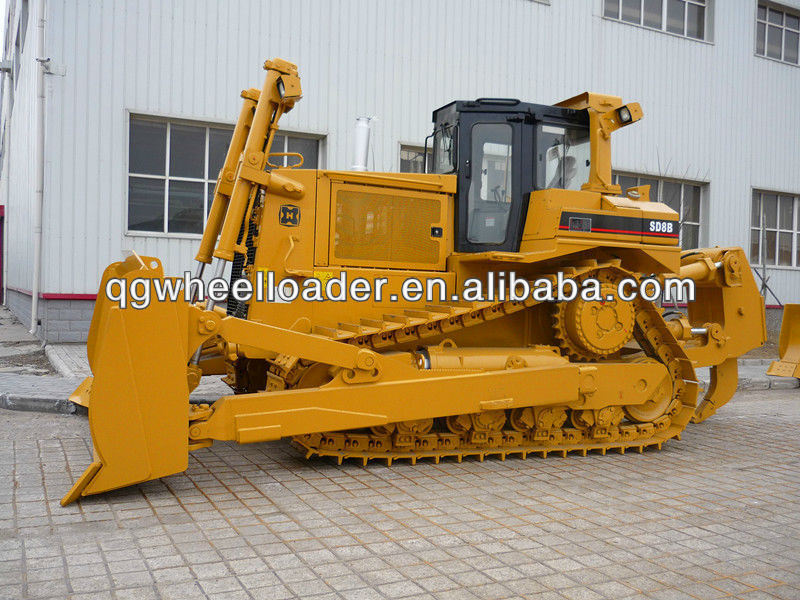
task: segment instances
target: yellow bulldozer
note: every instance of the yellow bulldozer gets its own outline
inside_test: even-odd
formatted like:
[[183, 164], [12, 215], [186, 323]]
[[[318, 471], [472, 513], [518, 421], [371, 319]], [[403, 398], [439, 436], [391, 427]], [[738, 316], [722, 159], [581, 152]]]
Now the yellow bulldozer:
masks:
[[[227, 303], [208, 291], [132, 308], [107, 291], [129, 287], [157, 291], [178, 278], [165, 277], [159, 259], [132, 254], [104, 271], [88, 339], [91, 373], [70, 399], [87, 407], [95, 458], [61, 503], [185, 471], [189, 453], [222, 440], [248, 444], [290, 438], [306, 455], [387, 462], [579, 453], [655, 449], [680, 435], [690, 421], [703, 421], [731, 398], [737, 387], [737, 357], [765, 341], [764, 304], [740, 247], [680, 250], [678, 214], [662, 203], [650, 201], [648, 185], [622, 191], [611, 179], [611, 134], [643, 117], [640, 106], [613, 96], [584, 93], [549, 107], [504, 98], [455, 101], [435, 111], [427, 172], [416, 174], [302, 169], [302, 156], [271, 151], [279, 120], [301, 97], [300, 78], [294, 64], [278, 59], [266, 61], [263, 88], [246, 90], [197, 255], [197, 278], [209, 264], [215, 281], [230, 273]], [[686, 313], [665, 307], [653, 290], [680, 276], [695, 287]], [[189, 401], [202, 376], [222, 375], [233, 392], [208, 405]], [[696, 366], [711, 366], [711, 383], [699, 405]], [[548, 285], [582, 290], [576, 298], [548, 301]], [[261, 300], [236, 291], [264, 290]], [[312, 295], [288, 300], [299, 288]], [[628, 296], [624, 283], [642, 292]]]

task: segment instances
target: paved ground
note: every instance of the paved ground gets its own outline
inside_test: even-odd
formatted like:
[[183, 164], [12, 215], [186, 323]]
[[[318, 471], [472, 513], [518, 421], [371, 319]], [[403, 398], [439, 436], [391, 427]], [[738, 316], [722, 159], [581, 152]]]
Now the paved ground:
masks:
[[0, 374], [16, 373], [23, 374], [39, 375], [52, 374], [54, 370], [45, 355], [41, 341], [31, 334], [25, 326], [5, 307], [0, 305]]
[[59, 507], [58, 500], [91, 459], [85, 417], [0, 410], [0, 598], [269, 598], [424, 598], [468, 600], [472, 598], [664, 599], [683, 598], [800, 598], [800, 396], [795, 389], [741, 393], [717, 415], [656, 453], [478, 462], [382, 466], [337, 465], [324, 460], [307, 462], [284, 443], [244, 445], [222, 444], [193, 453], [187, 473]]

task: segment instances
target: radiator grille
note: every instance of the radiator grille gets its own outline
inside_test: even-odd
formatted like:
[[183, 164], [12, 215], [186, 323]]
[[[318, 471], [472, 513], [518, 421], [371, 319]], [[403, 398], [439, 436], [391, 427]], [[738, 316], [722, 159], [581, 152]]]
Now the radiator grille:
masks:
[[401, 196], [349, 190], [339, 190], [336, 199], [334, 254], [336, 259], [430, 264], [438, 262], [440, 240], [432, 238], [432, 227], [441, 221], [441, 204], [438, 199]]

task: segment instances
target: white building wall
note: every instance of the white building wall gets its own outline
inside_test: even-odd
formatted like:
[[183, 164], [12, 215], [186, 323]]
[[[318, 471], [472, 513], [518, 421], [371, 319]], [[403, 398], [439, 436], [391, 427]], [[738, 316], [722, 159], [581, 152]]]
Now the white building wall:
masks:
[[[642, 102], [645, 120], [615, 135], [615, 169], [709, 182], [701, 240], [705, 243], [747, 245], [751, 189], [755, 187], [800, 193], [798, 134], [800, 130], [800, 68], [754, 56], [756, 0], [715, 0], [713, 42], [695, 41], [602, 18], [602, 0], [551, 0], [551, 6], [529, 0], [412, 0], [401, 2], [295, 0], [291, 2], [188, 0], [113, 1], [48, 0], [47, 53], [66, 74], [47, 76], [48, 149], [43, 290], [52, 293], [94, 293], [103, 268], [128, 248], [160, 257], [173, 274], [191, 266], [198, 239], [125, 234], [129, 112], [229, 123], [239, 114], [239, 89], [261, 86], [263, 60], [277, 55], [299, 64], [305, 97], [281, 123], [284, 129], [325, 134], [322, 165], [346, 169], [352, 162], [352, 124], [358, 115], [377, 115], [372, 137], [375, 170], [397, 170], [400, 141], [422, 143], [429, 130], [431, 110], [452, 100], [496, 95], [549, 104], [588, 89]], [[774, 287], [783, 301], [800, 301], [800, 271], [776, 268], [770, 270]], [[14, 255], [15, 279], [22, 282], [30, 268], [30, 256]], [[20, 156], [20, 177], [31, 166]], [[27, 247], [20, 232], [18, 254]], [[800, 0], [785, 0], [783, 4], [800, 7]], [[30, 223], [17, 221], [27, 231]]]
[[[36, 109], [35, 105], [37, 64], [35, 60], [38, 13], [36, 4], [30, 6], [27, 32], [20, 61], [20, 68], [15, 81], [6, 81], [4, 105], [5, 125], [8, 129], [8, 143], [5, 154], [0, 192], [4, 196], [6, 227], [4, 242], [6, 278], [5, 284], [10, 288], [30, 291], [32, 285], [33, 243], [36, 141]], [[22, 0], [9, 0], [9, 9], [12, 13], [11, 31], [16, 32], [21, 10]], [[13, 110], [9, 110], [8, 102], [12, 93], [12, 86], [14, 99]], [[16, 37], [10, 37], [7, 42], [13, 50]]]

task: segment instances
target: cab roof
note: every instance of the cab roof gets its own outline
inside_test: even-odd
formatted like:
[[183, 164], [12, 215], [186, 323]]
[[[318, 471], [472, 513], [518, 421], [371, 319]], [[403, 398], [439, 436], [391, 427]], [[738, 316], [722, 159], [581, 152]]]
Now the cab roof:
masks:
[[433, 111], [432, 116], [433, 123], [438, 121], [437, 116], [444, 113], [515, 113], [521, 115], [529, 115], [538, 120], [544, 117], [551, 117], [573, 121], [585, 121], [588, 125], [588, 113], [584, 110], [579, 110], [555, 106], [523, 102], [517, 99], [509, 98], [479, 98], [475, 100], [457, 100], [449, 103]]

